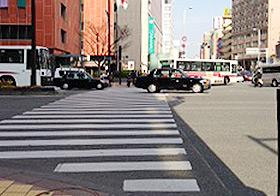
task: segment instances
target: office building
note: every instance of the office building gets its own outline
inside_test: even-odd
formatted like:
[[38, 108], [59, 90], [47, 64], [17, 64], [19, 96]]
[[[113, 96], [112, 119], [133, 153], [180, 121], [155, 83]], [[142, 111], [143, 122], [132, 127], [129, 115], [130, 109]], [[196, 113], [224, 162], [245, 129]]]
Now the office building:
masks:
[[[52, 1], [48, 0], [35, 0], [36, 18], [36, 45], [48, 47], [51, 53], [56, 55], [65, 54], [80, 54], [80, 1], [74, 1], [58, 0]], [[31, 45], [31, 0], [0, 0], [0, 45]]]

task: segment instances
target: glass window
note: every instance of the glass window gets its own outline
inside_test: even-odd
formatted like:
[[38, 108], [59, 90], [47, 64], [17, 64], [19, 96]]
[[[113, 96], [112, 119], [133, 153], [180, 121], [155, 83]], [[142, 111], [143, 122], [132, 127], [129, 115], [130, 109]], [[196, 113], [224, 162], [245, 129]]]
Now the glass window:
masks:
[[61, 31], [61, 42], [64, 43], [66, 42], [66, 30], [65, 32], [62, 28]]
[[64, 20], [66, 16], [66, 6], [65, 5], [61, 3], [61, 16]]
[[178, 70], [175, 70], [171, 72], [171, 78], [183, 78], [184, 76], [182, 72]]
[[24, 63], [24, 50], [22, 49], [0, 49], [0, 63], [15, 63], [13, 64], [20, 63]]
[[20, 8], [25, 8], [26, 6], [26, 0], [17, 0], [17, 7]]
[[169, 70], [158, 70], [154, 73], [154, 77], [157, 78], [169, 78]]
[[8, 0], [0, 0], [0, 8], [7, 8], [8, 6]]

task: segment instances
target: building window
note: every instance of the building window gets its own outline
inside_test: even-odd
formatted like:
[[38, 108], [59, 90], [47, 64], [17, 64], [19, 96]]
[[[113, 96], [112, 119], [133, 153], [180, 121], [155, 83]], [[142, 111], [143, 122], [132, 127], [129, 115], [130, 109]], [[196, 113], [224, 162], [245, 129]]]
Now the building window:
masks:
[[25, 8], [26, 6], [26, 0], [17, 0], [17, 7], [20, 8]]
[[7, 8], [8, 6], [8, 0], [0, 0], [0, 8]]
[[24, 63], [24, 50], [20, 49], [19, 50], [17, 49], [1, 49], [0, 52], [0, 63]]
[[66, 14], [66, 9], [65, 5], [61, 3], [61, 18], [62, 16], [65, 20]]
[[4, 39], [2, 40], [9, 39], [24, 40], [28, 39], [27, 40], [31, 39], [31, 26], [29, 25], [0, 25], [0, 39]]
[[61, 31], [61, 42], [64, 43], [66, 42], [66, 30], [65, 32], [62, 28]]

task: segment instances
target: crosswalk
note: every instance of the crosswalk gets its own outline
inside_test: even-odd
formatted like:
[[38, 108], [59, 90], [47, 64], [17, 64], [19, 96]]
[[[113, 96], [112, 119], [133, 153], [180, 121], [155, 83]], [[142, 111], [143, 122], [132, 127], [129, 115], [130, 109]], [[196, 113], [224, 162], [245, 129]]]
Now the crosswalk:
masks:
[[[85, 93], [73, 95], [33, 110], [0, 122], [0, 161], [11, 160], [19, 160], [23, 161], [34, 160], [39, 161], [54, 160], [51, 170], [57, 175], [64, 174], [74, 175], [79, 174], [89, 174], [93, 176], [97, 174], [105, 174], [113, 179], [116, 173], [122, 174], [121, 187], [123, 193], [134, 193], [143, 192], [152, 194], [156, 192], [169, 193], [197, 193], [201, 191], [197, 181], [192, 174], [192, 164], [187, 158], [187, 152], [183, 146], [183, 140], [164, 96], [147, 94], [131, 88], [127, 89], [110, 88], [103, 91], [90, 91]], [[134, 178], [132, 174], [141, 173]]]

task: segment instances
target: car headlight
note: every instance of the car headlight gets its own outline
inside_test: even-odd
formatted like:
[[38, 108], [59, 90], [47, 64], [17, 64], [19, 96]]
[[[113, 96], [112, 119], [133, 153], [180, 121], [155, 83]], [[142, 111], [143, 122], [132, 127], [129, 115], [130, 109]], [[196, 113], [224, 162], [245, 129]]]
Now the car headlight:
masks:
[[200, 80], [200, 83], [203, 84], [208, 84], [208, 80], [203, 79], [205, 80]]

